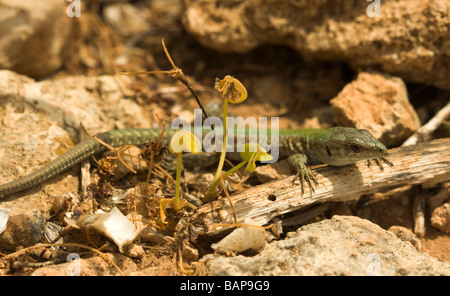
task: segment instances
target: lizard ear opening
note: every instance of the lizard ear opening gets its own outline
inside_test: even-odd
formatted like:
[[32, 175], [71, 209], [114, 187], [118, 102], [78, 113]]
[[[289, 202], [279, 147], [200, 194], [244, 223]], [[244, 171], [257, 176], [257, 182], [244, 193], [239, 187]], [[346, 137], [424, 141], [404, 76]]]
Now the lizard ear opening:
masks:
[[330, 157], [332, 156], [331, 151], [328, 145], [326, 145], [326, 149], [327, 153]]

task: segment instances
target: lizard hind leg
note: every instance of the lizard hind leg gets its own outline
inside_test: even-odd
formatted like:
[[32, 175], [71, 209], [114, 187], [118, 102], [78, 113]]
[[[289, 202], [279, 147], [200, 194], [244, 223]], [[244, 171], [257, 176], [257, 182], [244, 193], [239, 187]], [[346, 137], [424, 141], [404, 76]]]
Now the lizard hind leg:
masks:
[[291, 167], [296, 173], [296, 174], [292, 181], [293, 183], [299, 177], [301, 188], [302, 197], [304, 193], [305, 181], [308, 185], [310, 189], [311, 195], [315, 190], [315, 186], [318, 186], [319, 184], [316, 177], [316, 173], [305, 166], [307, 159], [306, 155], [302, 154], [294, 154], [288, 157], [288, 162]]

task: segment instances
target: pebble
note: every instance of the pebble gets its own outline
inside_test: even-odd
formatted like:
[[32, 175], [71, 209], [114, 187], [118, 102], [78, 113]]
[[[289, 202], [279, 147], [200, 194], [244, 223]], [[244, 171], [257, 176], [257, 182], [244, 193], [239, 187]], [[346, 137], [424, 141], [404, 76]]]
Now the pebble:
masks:
[[15, 251], [19, 247], [26, 247], [31, 246], [39, 242], [43, 235], [43, 231], [45, 224], [45, 218], [38, 210], [34, 209], [17, 215], [11, 214], [7, 223], [5, 231], [0, 236], [0, 248], [12, 251]]

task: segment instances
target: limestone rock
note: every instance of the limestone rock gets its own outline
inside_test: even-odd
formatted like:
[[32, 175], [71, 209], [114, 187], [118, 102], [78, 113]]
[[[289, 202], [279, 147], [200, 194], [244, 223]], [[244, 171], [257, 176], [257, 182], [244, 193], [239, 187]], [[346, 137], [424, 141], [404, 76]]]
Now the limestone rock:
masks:
[[283, 159], [274, 163], [270, 163], [266, 165], [257, 166], [255, 170], [255, 174], [258, 179], [259, 182], [264, 183], [283, 178], [287, 177], [292, 174], [292, 171], [287, 160]]
[[425, 253], [418, 252], [409, 242], [402, 241], [392, 233], [383, 229], [367, 220], [351, 216], [334, 216], [330, 219], [300, 227], [295, 233], [289, 233], [285, 239], [268, 244], [260, 254], [253, 257], [236, 256], [228, 258], [224, 257], [217, 257], [209, 261], [206, 265], [207, 275], [450, 275], [450, 264], [441, 262]]
[[149, 24], [147, 24], [145, 17], [145, 11], [138, 8], [130, 4], [125, 2], [126, 3], [114, 3], [107, 5], [103, 8], [103, 13], [106, 21], [113, 28], [122, 35], [127, 36], [142, 34], [148, 28]]
[[346, 85], [340, 93], [333, 99], [330, 102], [335, 113], [335, 118], [338, 125], [348, 126], [365, 129], [369, 130], [373, 135], [388, 147], [400, 145], [405, 140], [415, 131], [420, 127], [420, 122], [418, 117], [408, 98], [406, 87], [402, 80], [396, 77], [375, 72], [361, 72], [354, 81]]
[[31, 246], [39, 242], [42, 237], [45, 223], [45, 220], [42, 214], [38, 210], [34, 209], [20, 214], [10, 216], [5, 231], [0, 236], [0, 248], [12, 251], [15, 251], [19, 247], [26, 247]]
[[40, 1], [38, 6], [35, 1], [28, 0], [24, 1], [5, 0], [0, 3], [0, 53], [0, 68], [5, 69], [10, 69], [22, 74], [37, 78], [49, 75], [53, 73], [59, 68], [70, 53], [77, 38], [75, 38], [76, 18], [69, 17], [66, 13], [67, 1], [49, 0]]
[[[60, 79], [48, 80], [37, 82], [25, 76], [3, 69], [0, 73], [0, 145], [0, 158], [4, 161], [0, 162], [0, 183], [2, 184], [28, 174], [50, 161], [56, 158], [74, 145], [74, 141], [78, 140], [81, 126], [85, 127], [89, 136], [116, 128], [149, 127], [151, 122], [144, 109], [132, 100], [123, 99], [123, 80], [113, 76], [84, 77], [80, 76], [68, 76]], [[51, 197], [55, 198], [60, 194], [67, 191], [77, 192], [79, 184], [77, 180], [78, 174], [57, 176], [44, 191], [37, 189], [24, 192], [30, 194], [25, 198], [14, 200], [14, 196], [10, 199], [1, 199], [0, 206], [19, 213], [23, 209], [38, 208], [44, 212], [50, 209], [52, 205]]]
[[[222, 1], [184, 0], [186, 8], [183, 18], [184, 27], [205, 46], [223, 52], [248, 52], [256, 47], [267, 44], [288, 46], [293, 48], [306, 58], [311, 59], [346, 61], [356, 69], [361, 68], [376, 67], [385, 72], [392, 73], [408, 81], [433, 85], [445, 89], [450, 89], [449, 60], [450, 52], [450, 21], [449, 16], [450, 2], [445, 0], [423, 0], [380, 1], [379, 7], [374, 7], [372, 2], [355, 0], [321, 1], [276, 1], [254, 0]], [[373, 13], [379, 11], [379, 17]]]
[[420, 245], [421, 247], [420, 239], [418, 239], [416, 235], [410, 230], [404, 227], [400, 226], [392, 226], [387, 230], [393, 233], [399, 238], [403, 241], [410, 242], [416, 249], [420, 251]]
[[431, 218], [431, 225], [436, 228], [446, 233], [450, 233], [450, 203], [445, 203], [445, 204], [441, 206], [436, 208], [433, 212]]

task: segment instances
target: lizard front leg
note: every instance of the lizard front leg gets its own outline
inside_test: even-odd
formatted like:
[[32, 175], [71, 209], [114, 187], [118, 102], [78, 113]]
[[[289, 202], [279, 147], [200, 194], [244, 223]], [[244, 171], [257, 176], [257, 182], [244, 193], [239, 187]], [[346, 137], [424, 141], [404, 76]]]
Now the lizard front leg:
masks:
[[[380, 157], [378, 158], [373, 159], [381, 171], [384, 171], [384, 167], [382, 165], [381, 161], [385, 162], [387, 164], [391, 167], [392, 167], [395, 165], [386, 158], [384, 157]], [[371, 167], [371, 160], [369, 159], [367, 160], [368, 164], [368, 167]]]
[[301, 186], [302, 197], [304, 193], [304, 182], [307, 182], [311, 192], [315, 192], [315, 186], [318, 186], [319, 184], [316, 178], [316, 173], [308, 168], [306, 167], [307, 157], [305, 154], [294, 154], [289, 156], [287, 160], [292, 169], [296, 172], [296, 174], [292, 182], [299, 178]]

